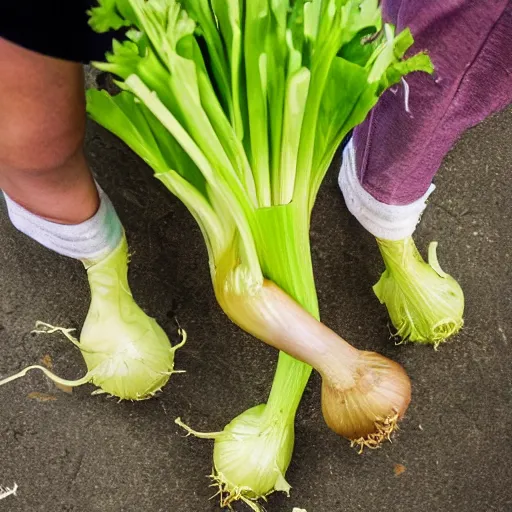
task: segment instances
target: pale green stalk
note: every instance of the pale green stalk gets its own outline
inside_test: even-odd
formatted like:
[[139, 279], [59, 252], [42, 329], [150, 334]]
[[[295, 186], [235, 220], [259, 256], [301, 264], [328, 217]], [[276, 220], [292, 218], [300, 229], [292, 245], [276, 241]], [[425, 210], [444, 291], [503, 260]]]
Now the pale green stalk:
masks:
[[[257, 245], [264, 249], [259, 253], [264, 274], [290, 295], [307, 311], [317, 319], [320, 318], [311, 257], [309, 234], [309, 220], [303, 218], [308, 216], [303, 205], [275, 207], [259, 213], [264, 240]], [[295, 359], [283, 352], [280, 352], [276, 371], [264, 414], [269, 418], [281, 418], [281, 422], [286, 425], [293, 422], [304, 391], [312, 371], [311, 366]], [[268, 235], [274, 229], [281, 235], [277, 237]], [[304, 225], [305, 229], [294, 229], [298, 225]]]
[[265, 38], [267, 30], [267, 17], [268, 11], [267, 0], [252, 0], [246, 3], [245, 25], [244, 35], [246, 80], [248, 89], [247, 98], [250, 134], [251, 165], [255, 181], [259, 207], [271, 206], [270, 174], [268, 122], [267, 89], [268, 85], [266, 68], [267, 58], [265, 43]]

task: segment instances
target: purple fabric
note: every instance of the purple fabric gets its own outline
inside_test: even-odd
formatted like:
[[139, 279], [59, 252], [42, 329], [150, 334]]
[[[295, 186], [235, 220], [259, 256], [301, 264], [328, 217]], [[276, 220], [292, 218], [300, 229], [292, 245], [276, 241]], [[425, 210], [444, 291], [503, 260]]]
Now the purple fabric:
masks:
[[427, 190], [444, 157], [463, 132], [512, 102], [512, 0], [384, 0], [382, 6], [385, 19], [397, 26], [397, 31], [409, 26], [415, 39], [412, 53], [427, 49], [432, 59], [436, 70], [434, 77], [421, 73], [414, 73], [407, 77], [409, 88], [409, 114], [405, 108], [405, 88], [400, 85], [384, 94], [365, 122], [353, 132], [360, 183], [374, 197], [385, 204], [404, 205], [419, 199]]

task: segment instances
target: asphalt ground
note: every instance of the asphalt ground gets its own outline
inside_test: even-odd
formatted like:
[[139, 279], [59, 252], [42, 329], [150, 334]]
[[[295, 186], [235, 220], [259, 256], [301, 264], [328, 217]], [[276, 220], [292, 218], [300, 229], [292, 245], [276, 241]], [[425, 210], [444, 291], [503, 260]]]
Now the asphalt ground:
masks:
[[[313, 512], [487, 512], [512, 510], [511, 388], [512, 290], [512, 215], [510, 210], [512, 157], [512, 112], [510, 108], [467, 133], [446, 158], [436, 179], [437, 189], [414, 237], [424, 255], [430, 240], [438, 240], [440, 265], [460, 281], [466, 295], [466, 324], [463, 332], [436, 352], [428, 347], [411, 345], [395, 346], [389, 338], [388, 316], [371, 291], [383, 267], [374, 241], [347, 212], [336, 184], [340, 160], [336, 159], [323, 186], [314, 212], [311, 237], [322, 320], [358, 348], [376, 350], [404, 364], [413, 382], [413, 400], [398, 435], [381, 449], [359, 455], [325, 426], [320, 409], [320, 378], [312, 376], [296, 419], [296, 447], [287, 477], [292, 487], [290, 498], [278, 493], [269, 497], [266, 507], [271, 512], [291, 512], [294, 506]], [[176, 314], [190, 337], [186, 347], [177, 353], [176, 365], [188, 373], [174, 376], [158, 398], [140, 403], [124, 403], [91, 394], [91, 385], [66, 393], [37, 372], [0, 389], [0, 487], [18, 485], [17, 495], [0, 500], [0, 512], [207, 512], [219, 510], [207, 477], [212, 467], [212, 442], [188, 437], [173, 421], [178, 415], [199, 430], [218, 430], [243, 410], [266, 400], [275, 367], [276, 352], [247, 335], [228, 321], [214, 300], [203, 241], [191, 215], [152, 176], [148, 168], [112, 135], [90, 122], [86, 150], [98, 180], [111, 197], [126, 228], [133, 255], [129, 277], [136, 301], [174, 337]], [[10, 224], [0, 204], [0, 376], [6, 376], [49, 355], [56, 373], [73, 379], [84, 374], [85, 367], [78, 349], [57, 335], [37, 336], [30, 334], [37, 320], [80, 329], [88, 308], [89, 294], [85, 273], [80, 263], [54, 254], [19, 233]]]

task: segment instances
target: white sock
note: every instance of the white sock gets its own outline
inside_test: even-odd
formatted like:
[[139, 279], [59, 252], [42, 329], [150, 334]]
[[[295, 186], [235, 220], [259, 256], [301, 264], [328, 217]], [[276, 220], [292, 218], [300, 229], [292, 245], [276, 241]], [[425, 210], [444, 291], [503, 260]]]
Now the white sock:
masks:
[[123, 227], [110, 200], [101, 188], [97, 185], [100, 199], [99, 209], [93, 217], [79, 224], [73, 225], [65, 225], [52, 222], [33, 214], [4, 194], [10, 219], [13, 225], [20, 231], [49, 249], [53, 250], [59, 254], [81, 260], [87, 267], [99, 261], [112, 252], [120, 243], [124, 234]]
[[364, 189], [359, 180], [356, 165], [356, 159], [353, 138], [344, 149], [341, 169], [339, 175], [338, 183], [343, 195], [348, 209], [354, 215], [364, 228], [376, 237], [387, 240], [401, 240], [412, 235], [426, 206], [426, 201], [435, 188], [432, 183], [425, 195], [409, 205], [390, 205], [380, 202]]

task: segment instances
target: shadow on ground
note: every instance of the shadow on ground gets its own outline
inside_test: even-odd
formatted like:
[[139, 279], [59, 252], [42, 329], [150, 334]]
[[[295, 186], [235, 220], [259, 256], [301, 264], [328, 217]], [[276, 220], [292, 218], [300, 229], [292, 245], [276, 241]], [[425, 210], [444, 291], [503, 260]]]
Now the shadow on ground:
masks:
[[[313, 512], [391, 511], [396, 512], [483, 512], [512, 510], [511, 392], [512, 288], [512, 213], [510, 208], [512, 157], [512, 110], [506, 111], [469, 132], [447, 158], [436, 181], [437, 190], [417, 232], [418, 245], [424, 252], [430, 240], [438, 239], [441, 265], [461, 282], [467, 297], [466, 327], [461, 335], [437, 351], [417, 346], [394, 346], [390, 341], [386, 314], [370, 291], [382, 268], [374, 242], [347, 213], [336, 185], [337, 160], [327, 178], [314, 213], [312, 240], [320, 303], [324, 322], [358, 347], [382, 352], [404, 364], [414, 384], [413, 401], [398, 437], [382, 449], [359, 456], [325, 427], [319, 408], [319, 378], [312, 378], [296, 421], [296, 453], [287, 475], [293, 488], [290, 499], [278, 494], [270, 497], [267, 507], [270, 512], [291, 512], [294, 506]], [[202, 239], [189, 213], [154, 180], [146, 166], [111, 135], [91, 123], [86, 147], [97, 177], [114, 202], [127, 229], [133, 255], [130, 278], [137, 301], [172, 334], [175, 313], [190, 335], [188, 345], [177, 354], [177, 367], [188, 371], [175, 377], [156, 400], [132, 404], [90, 396], [90, 385], [66, 394], [37, 372], [0, 389], [0, 486], [19, 485], [18, 495], [0, 501], [0, 510], [12, 512], [205, 512], [219, 510], [206, 476], [211, 470], [212, 443], [185, 437], [173, 420], [178, 415], [198, 429], [219, 430], [238, 413], [266, 399], [277, 355], [230, 324], [214, 302]], [[13, 230], [0, 206], [0, 376], [5, 376], [50, 354], [57, 373], [72, 378], [82, 375], [85, 369], [78, 350], [57, 336], [35, 337], [29, 333], [37, 319], [79, 329], [88, 308], [88, 292], [84, 272], [79, 263], [54, 255]]]

